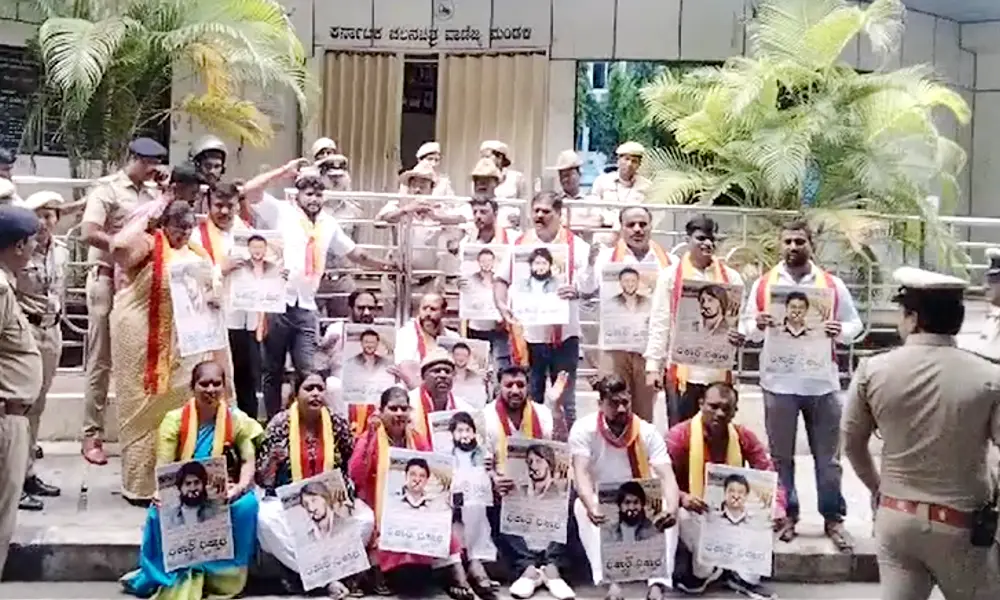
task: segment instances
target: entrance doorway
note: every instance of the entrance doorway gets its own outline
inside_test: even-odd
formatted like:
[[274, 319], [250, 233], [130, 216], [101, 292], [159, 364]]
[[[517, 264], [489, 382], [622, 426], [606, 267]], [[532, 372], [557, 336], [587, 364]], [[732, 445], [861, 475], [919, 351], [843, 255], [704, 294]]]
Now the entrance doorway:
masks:
[[401, 121], [401, 131], [400, 144], [402, 168], [407, 169], [414, 167], [417, 161], [415, 154], [422, 144], [435, 139], [436, 130], [438, 74], [438, 59], [436, 55], [424, 56], [407, 55], [405, 59]]

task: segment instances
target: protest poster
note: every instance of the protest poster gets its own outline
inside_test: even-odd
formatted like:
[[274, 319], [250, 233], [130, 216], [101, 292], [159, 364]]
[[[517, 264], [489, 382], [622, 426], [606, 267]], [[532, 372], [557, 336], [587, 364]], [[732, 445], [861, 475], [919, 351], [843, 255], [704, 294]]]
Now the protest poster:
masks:
[[501, 533], [522, 536], [530, 548], [541, 549], [553, 542], [566, 544], [571, 462], [568, 446], [564, 443], [538, 439], [508, 438], [507, 445], [506, 473], [514, 482], [514, 489], [504, 497], [501, 509]]
[[503, 244], [479, 244], [462, 242], [460, 249], [461, 264], [460, 270], [459, 315], [461, 319], [488, 321], [497, 321], [501, 318], [494, 301], [493, 288], [493, 278], [496, 267], [506, 263], [511, 246]]
[[470, 412], [453, 410], [451, 411], [437, 411], [429, 414], [428, 418], [432, 432], [432, 445], [436, 453], [450, 454], [454, 459], [454, 469], [451, 489], [454, 507], [471, 506], [493, 506], [492, 482], [486, 469], [487, 449], [482, 443], [485, 426], [482, 411]]
[[455, 370], [453, 392], [455, 396], [461, 398], [477, 409], [483, 409], [488, 402], [487, 381], [491, 377], [490, 343], [486, 341], [442, 336], [437, 338], [437, 345], [450, 353], [455, 363]]
[[163, 561], [166, 572], [220, 560], [231, 560], [234, 556], [233, 534], [227, 495], [228, 478], [225, 457], [217, 457], [168, 464], [156, 468], [157, 491], [160, 501], [159, 514]]
[[453, 457], [449, 454], [415, 451], [398, 448], [389, 448], [389, 468], [382, 491], [384, 499], [380, 521], [379, 549], [440, 558], [448, 558], [451, 538], [452, 508], [450, 503], [451, 485], [453, 474]]
[[652, 304], [652, 296], [660, 269], [658, 264], [644, 263], [627, 264], [623, 263], [609, 263], [602, 268], [600, 284], [601, 349], [644, 352], [648, 341], [649, 320]]
[[743, 291], [742, 286], [706, 281], [683, 280], [671, 338], [670, 361], [675, 364], [706, 368], [727, 370], [733, 367], [737, 348], [729, 342], [729, 332], [737, 330]]
[[717, 464], [708, 464], [707, 469], [704, 500], [710, 509], [703, 519], [697, 553], [697, 560], [706, 565], [719, 567], [742, 573], [770, 576], [772, 572], [773, 556], [773, 508], [777, 494], [777, 473]]
[[342, 365], [340, 376], [343, 388], [343, 397], [346, 405], [357, 404], [377, 405], [383, 391], [395, 384], [396, 379], [389, 371], [394, 365], [393, 356], [396, 330], [393, 326], [352, 323], [345, 323], [344, 328], [344, 340]]
[[233, 232], [234, 244], [230, 260], [239, 261], [239, 266], [228, 276], [229, 298], [229, 307], [234, 310], [269, 313], [284, 313], [286, 309], [286, 299], [287, 281], [283, 275], [282, 248], [282, 238], [279, 231], [242, 229]]
[[228, 340], [223, 311], [216, 301], [215, 277], [212, 263], [205, 259], [189, 261], [179, 261], [169, 265], [169, 287], [174, 324], [177, 331], [178, 351], [181, 356], [185, 357], [202, 354], [227, 347]]
[[569, 301], [558, 298], [558, 290], [569, 283], [567, 270], [568, 260], [568, 244], [526, 244], [512, 246], [512, 254], [509, 295], [513, 316], [524, 326], [564, 325], [569, 323]]
[[783, 375], [793, 374], [806, 379], [830, 379], [833, 366], [832, 343], [824, 330], [824, 323], [831, 318], [835, 289], [829, 288], [794, 286], [771, 286], [767, 312], [772, 316], [773, 326], [766, 330], [764, 347], [762, 353], [762, 371], [770, 374]]
[[662, 489], [659, 479], [636, 480], [600, 483], [598, 489], [598, 499], [603, 513], [607, 519], [600, 529], [601, 538], [601, 556], [604, 566], [604, 577], [613, 582], [645, 581], [650, 578], [667, 576], [666, 544], [665, 535], [654, 526], [654, 520], [662, 506]]
[[276, 493], [282, 505], [284, 518], [292, 535], [297, 571], [301, 577], [303, 588], [307, 591], [322, 587], [351, 575], [365, 571], [370, 567], [366, 550], [361, 538], [361, 526], [353, 517], [353, 510], [341, 471], [333, 470], [276, 489]]

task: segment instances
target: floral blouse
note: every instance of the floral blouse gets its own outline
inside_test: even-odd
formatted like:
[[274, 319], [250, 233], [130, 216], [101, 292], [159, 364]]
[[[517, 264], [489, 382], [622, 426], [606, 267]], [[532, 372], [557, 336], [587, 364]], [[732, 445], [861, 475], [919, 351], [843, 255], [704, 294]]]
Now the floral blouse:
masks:
[[[257, 456], [256, 476], [258, 485], [265, 489], [268, 494], [273, 494], [276, 488], [292, 483], [291, 465], [289, 448], [290, 430], [288, 409], [277, 414], [269, 423], [264, 433], [264, 438]], [[342, 471], [350, 496], [354, 496], [353, 485], [347, 473], [347, 465], [353, 451], [353, 440], [347, 421], [341, 416], [331, 413], [333, 437], [336, 448], [335, 467]], [[306, 448], [306, 460], [322, 462], [320, 444], [321, 440], [305, 427], [302, 427], [302, 434]]]

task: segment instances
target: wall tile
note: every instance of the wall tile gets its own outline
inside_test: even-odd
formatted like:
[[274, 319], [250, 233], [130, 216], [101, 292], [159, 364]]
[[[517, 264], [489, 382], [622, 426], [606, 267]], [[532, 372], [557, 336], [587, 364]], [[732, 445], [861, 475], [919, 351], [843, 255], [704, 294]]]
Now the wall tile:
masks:
[[961, 72], [960, 26], [954, 21], [943, 19], [936, 19], [934, 43], [934, 64], [936, 72], [950, 82], [956, 84], [960, 83]]
[[641, 60], [674, 60], [679, 58], [680, 14], [681, 0], [660, 0], [651, 4], [648, 0], [618, 0], [615, 42], [615, 57], [620, 59]]
[[920, 64], [933, 64], [934, 56], [935, 17], [921, 13], [909, 12], [905, 14], [905, 28], [902, 52], [902, 65], [909, 66]]
[[381, 40], [376, 40], [374, 46], [384, 48], [407, 49], [417, 50], [424, 49], [430, 50], [438, 45], [439, 39], [432, 34], [433, 26], [432, 14], [435, 9], [436, 0], [374, 0], [375, 23], [382, 30]]
[[569, 58], [592, 59], [609, 59], [613, 57], [615, 5], [615, 0], [552, 0], [553, 12], [553, 36], [551, 54], [554, 59]]
[[314, 44], [318, 47], [335, 49], [370, 48], [373, 44], [373, 0], [351, 0], [347, 2], [327, 2], [316, 0], [313, 10], [314, 16], [313, 20], [315, 29]]
[[[497, 49], [536, 48], [550, 48], [552, 33], [552, 0], [493, 0], [492, 19], [493, 37], [491, 47]], [[519, 39], [516, 30], [521, 29], [521, 35]]]
[[722, 61], [729, 57], [743, 54], [744, 28], [745, 17], [743, 0], [685, 0], [681, 6], [681, 60], [713, 60]]

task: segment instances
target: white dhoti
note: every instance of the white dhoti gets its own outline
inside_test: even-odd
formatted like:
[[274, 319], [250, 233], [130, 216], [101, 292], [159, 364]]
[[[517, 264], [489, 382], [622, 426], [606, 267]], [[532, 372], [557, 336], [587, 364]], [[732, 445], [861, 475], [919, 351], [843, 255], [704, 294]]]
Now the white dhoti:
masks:
[[[259, 506], [257, 534], [260, 548], [264, 551], [272, 555], [285, 566], [293, 571], [297, 572], [293, 534], [285, 519], [284, 512], [281, 502], [274, 496], [262, 498]], [[354, 503], [353, 518], [360, 524], [360, 533], [362, 545], [366, 547], [375, 527], [375, 519], [373, 511], [363, 502], [359, 499], [355, 499]]]
[[[678, 516], [678, 528], [681, 541], [690, 553], [692, 565], [692, 574], [699, 579], [707, 579], [718, 567], [703, 564], [697, 560], [698, 551], [704, 520], [698, 516], [682, 508]], [[759, 575], [737, 572], [735, 573], [746, 582], [755, 585], [759, 583], [761, 579]]]
[[490, 523], [484, 506], [462, 507], [462, 531], [461, 542], [470, 560], [493, 562], [497, 560], [497, 550], [492, 539]]
[[[603, 563], [601, 555], [601, 541], [600, 528], [592, 523], [581, 500], [577, 498], [574, 503], [574, 513], [578, 526], [579, 537], [592, 570], [593, 584], [598, 585], [604, 583], [603, 578]], [[665, 531], [665, 555], [666, 577], [648, 579], [648, 585], [661, 584], [667, 587], [671, 587], [678, 536], [678, 527], [673, 527]]]

